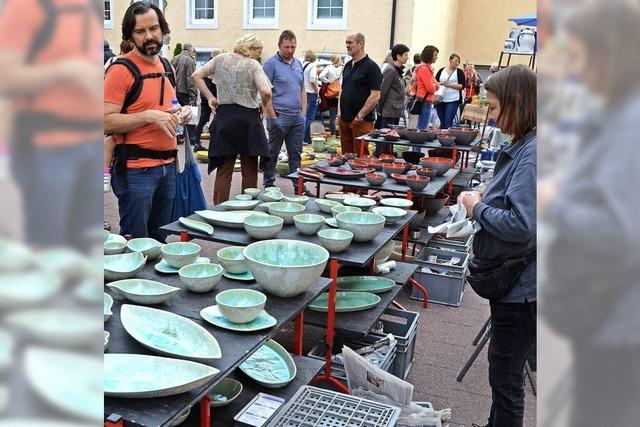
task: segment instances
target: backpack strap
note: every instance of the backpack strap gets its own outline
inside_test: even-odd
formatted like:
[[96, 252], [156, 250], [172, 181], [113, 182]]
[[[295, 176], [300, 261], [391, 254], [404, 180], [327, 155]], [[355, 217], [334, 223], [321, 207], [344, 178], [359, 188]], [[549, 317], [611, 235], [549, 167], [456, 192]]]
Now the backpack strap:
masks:
[[33, 63], [38, 53], [46, 47], [50, 40], [55, 29], [58, 17], [58, 10], [53, 5], [53, 0], [40, 0], [39, 2], [41, 6], [44, 18], [44, 22], [38, 30], [30, 46], [25, 59], [26, 63], [30, 64]]

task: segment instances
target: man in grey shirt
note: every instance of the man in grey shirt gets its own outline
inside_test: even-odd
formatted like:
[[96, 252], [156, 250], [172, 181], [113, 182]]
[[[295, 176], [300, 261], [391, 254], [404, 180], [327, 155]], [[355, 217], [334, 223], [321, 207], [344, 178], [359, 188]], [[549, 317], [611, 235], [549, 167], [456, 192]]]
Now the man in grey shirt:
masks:
[[[302, 65], [294, 56], [296, 45], [296, 36], [291, 30], [286, 30], [281, 33], [278, 43], [279, 51], [265, 62], [263, 68], [272, 85], [272, 101], [267, 104], [267, 128], [269, 135], [269, 141], [271, 158], [265, 161], [263, 181], [265, 187], [272, 186], [275, 181], [275, 169], [278, 155], [284, 141], [287, 150], [289, 169], [292, 174], [300, 166], [305, 124], [306, 96], [304, 84]], [[294, 192], [296, 187], [294, 181]]]
[[[182, 106], [190, 105], [195, 106], [197, 101], [198, 93], [197, 89], [191, 77], [196, 68], [196, 51], [191, 43], [184, 43], [182, 52], [171, 59], [171, 64], [175, 70], [176, 84], [176, 95], [179, 102]], [[186, 125], [185, 128], [187, 129], [192, 147], [199, 145], [196, 136], [196, 125]]]

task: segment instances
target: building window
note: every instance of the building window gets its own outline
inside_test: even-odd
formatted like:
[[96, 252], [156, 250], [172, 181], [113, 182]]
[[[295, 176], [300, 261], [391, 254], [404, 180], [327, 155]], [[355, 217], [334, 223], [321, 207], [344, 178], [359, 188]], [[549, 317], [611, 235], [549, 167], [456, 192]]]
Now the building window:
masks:
[[218, 9], [218, 0], [187, 0], [187, 12], [186, 14], [187, 18], [186, 27], [192, 29], [204, 28], [213, 29], [217, 28], [219, 10]]
[[307, 28], [311, 30], [347, 30], [347, 4], [348, 0], [308, 0], [308, 23]]
[[104, 3], [104, 28], [107, 29], [112, 29], [113, 27], [112, 15], [111, 2], [110, 0], [105, 0]]
[[244, 29], [278, 29], [279, 13], [279, 0], [243, 0], [243, 17], [244, 15], [243, 26]]

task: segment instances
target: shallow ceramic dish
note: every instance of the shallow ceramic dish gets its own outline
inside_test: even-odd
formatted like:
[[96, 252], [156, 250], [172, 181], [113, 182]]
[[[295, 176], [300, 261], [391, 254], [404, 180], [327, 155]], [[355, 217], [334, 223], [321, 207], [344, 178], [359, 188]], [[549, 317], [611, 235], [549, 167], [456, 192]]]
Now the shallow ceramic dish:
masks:
[[384, 206], [388, 206], [400, 208], [405, 209], [407, 209], [413, 205], [413, 201], [405, 199], [397, 198], [384, 198], [379, 202]]
[[106, 285], [118, 295], [120, 295], [130, 301], [140, 304], [147, 304], [151, 305], [165, 302], [179, 292], [179, 288], [167, 285], [156, 281], [144, 279], [127, 279], [109, 283]]
[[232, 228], [243, 228], [243, 222], [245, 218], [251, 215], [267, 215], [266, 213], [258, 211], [242, 210], [244, 211], [233, 211], [227, 212], [206, 210], [204, 211], [196, 211], [195, 213], [211, 225]]
[[391, 290], [395, 284], [394, 280], [378, 276], [344, 276], [338, 278], [337, 285], [337, 290], [342, 291], [359, 292], [382, 293]]
[[387, 224], [392, 224], [396, 222], [407, 214], [406, 210], [399, 208], [384, 206], [380, 206], [372, 208], [372, 212], [376, 213], [385, 217]]
[[246, 233], [251, 237], [257, 240], [262, 240], [275, 238], [282, 229], [285, 220], [277, 216], [269, 215], [267, 216], [248, 216], [243, 222], [243, 226]]
[[277, 190], [267, 191], [264, 192], [259, 195], [259, 199], [264, 202], [278, 202], [282, 200], [284, 196], [282, 192], [278, 189]]
[[284, 196], [283, 199], [284, 202], [299, 203], [297, 204], [305, 205], [309, 201], [309, 197], [304, 195], [300, 196]]
[[241, 201], [249, 201], [253, 200], [253, 197], [251, 195], [247, 194], [240, 194], [235, 196], [235, 199]]
[[255, 198], [260, 194], [261, 190], [257, 188], [247, 188], [244, 190], [244, 194], [250, 195], [253, 198]]
[[40, 347], [28, 347], [24, 355], [23, 368], [27, 382], [37, 395], [54, 407], [65, 413], [96, 422], [103, 421], [103, 401], [100, 375], [95, 374], [102, 371], [102, 358], [94, 357], [67, 351], [56, 350]]
[[147, 257], [148, 261], [154, 260], [160, 256], [163, 244], [152, 238], [135, 238], [128, 241], [126, 245], [129, 252], [140, 252]]
[[453, 167], [453, 163], [452, 159], [441, 157], [426, 157], [420, 160], [420, 164], [422, 167], [436, 169], [436, 176], [440, 176], [447, 172], [451, 168]]
[[110, 333], [107, 331], [103, 331], [103, 335], [104, 351], [106, 351], [107, 350], [110, 338]]
[[109, 294], [105, 293], [103, 293], [103, 306], [104, 322], [108, 321], [113, 314], [111, 310], [111, 309], [113, 305], [113, 299]]
[[243, 252], [250, 269], [258, 284], [271, 294], [281, 297], [293, 297], [306, 291], [313, 283], [317, 282], [325, 267], [329, 258], [329, 251], [318, 245], [303, 241], [283, 240], [277, 239], [257, 242], [248, 245]]
[[145, 265], [147, 258], [146, 256], [139, 252], [133, 252], [131, 253], [113, 255], [106, 255], [103, 257], [104, 269], [104, 278], [106, 281], [110, 281], [126, 279], [134, 277]]
[[366, 242], [372, 240], [382, 232], [384, 228], [386, 220], [384, 216], [370, 212], [345, 212], [336, 216], [336, 220], [339, 228], [351, 231], [354, 235], [353, 240], [357, 242]]
[[251, 322], [256, 319], [263, 310], [268, 298], [261, 292], [250, 289], [230, 289], [219, 293], [214, 297], [219, 310], [225, 318], [234, 323], [238, 323], [243, 324]]
[[220, 263], [226, 272], [227, 271], [233, 274], [241, 274], [246, 273], [249, 269], [243, 254], [244, 247], [240, 246], [229, 246], [224, 248], [219, 249], [216, 255]]
[[340, 202], [332, 200], [320, 199], [315, 199], [314, 201], [315, 203], [318, 207], [321, 212], [326, 213], [331, 213], [331, 209], [336, 206], [343, 206]]
[[353, 180], [363, 178], [365, 174], [373, 171], [373, 168], [359, 169], [355, 170], [342, 167], [320, 166], [314, 166], [317, 170], [329, 177], [339, 179], [349, 179]]
[[369, 209], [377, 204], [375, 200], [368, 198], [353, 196], [355, 197], [349, 197], [345, 198], [344, 204], [348, 206], [353, 206], [358, 207], [365, 211]]
[[167, 262], [171, 266], [175, 268], [180, 268], [189, 264], [195, 263], [201, 251], [201, 246], [192, 242], [174, 242], [164, 245], [161, 249], [162, 259]]
[[219, 373], [218, 369], [200, 363], [184, 360], [170, 358], [136, 354], [104, 354], [104, 395], [116, 397], [137, 398], [166, 397], [190, 391], [203, 385], [210, 381], [213, 377]]
[[436, 196], [432, 198], [425, 198], [424, 203], [425, 215], [432, 215], [436, 213], [444, 207], [449, 200], [449, 195], [443, 192], [436, 194]]
[[219, 283], [222, 277], [223, 269], [221, 265], [208, 263], [194, 263], [181, 268], [178, 272], [181, 283], [190, 291], [198, 293], [209, 292]]
[[112, 255], [119, 254], [125, 251], [127, 244], [127, 240], [122, 236], [115, 234], [110, 234], [107, 239], [103, 244], [104, 248], [104, 255]]
[[356, 170], [368, 168], [368, 163], [354, 159], [355, 160], [348, 160], [348, 165], [352, 168], [350, 169]]
[[[365, 310], [376, 306], [382, 299], [378, 296], [369, 292], [360, 292], [338, 291], [337, 290], [335, 300], [335, 312], [351, 312]], [[322, 294], [311, 303], [308, 308], [315, 311], [327, 312], [328, 308], [328, 303], [329, 293], [327, 292]]]
[[293, 224], [293, 217], [305, 211], [305, 206], [297, 203], [285, 202], [278, 202], [280, 203], [275, 203], [269, 206], [269, 214], [277, 216], [283, 219], [285, 224]]
[[214, 386], [209, 393], [209, 396], [211, 400], [210, 407], [220, 407], [225, 406], [231, 403], [241, 394], [243, 387], [239, 381], [231, 378], [225, 378]]
[[179, 217], [179, 222], [184, 226], [191, 229], [205, 233], [205, 234], [212, 235], [214, 231], [214, 229], [211, 225], [204, 222], [183, 217]]
[[254, 281], [255, 279], [253, 275], [250, 271], [240, 274], [234, 274], [227, 271], [223, 271], [223, 276], [227, 278], [232, 280], [245, 281]]
[[336, 218], [326, 218], [324, 223], [331, 227], [336, 228], [338, 227], [338, 225], [335, 219]]
[[351, 193], [347, 193], [337, 192], [335, 193], [329, 193], [325, 194], [324, 199], [338, 202], [342, 204], [343, 203], [345, 198], [349, 197], [354, 195]]
[[[174, 267], [168, 264], [165, 260], [161, 260], [161, 261], [155, 264], [154, 268], [157, 272], [165, 274], [176, 274], [179, 272], [179, 268]], [[204, 257], [198, 257], [194, 263], [209, 263], [211, 258]]]
[[326, 229], [324, 230], [320, 230], [317, 234], [321, 244], [323, 247], [333, 253], [337, 253], [342, 252], [348, 248], [353, 239], [353, 233], [347, 230], [337, 229]]
[[370, 185], [375, 186], [379, 186], [383, 184], [386, 180], [386, 175], [385, 175], [378, 173], [370, 173], [366, 175], [366, 178]]
[[325, 217], [321, 215], [313, 214], [300, 214], [293, 217], [295, 228], [301, 233], [305, 235], [314, 235], [321, 229], [324, 224]]
[[98, 316], [86, 312], [72, 311], [65, 308], [41, 308], [15, 312], [7, 315], [4, 320], [7, 324], [20, 331], [23, 335], [48, 344], [59, 345], [83, 345], [94, 340], [99, 333], [104, 327], [104, 322], [100, 324]]
[[282, 346], [272, 339], [270, 339], [244, 361], [239, 367], [245, 374], [262, 386], [269, 388], [280, 388], [285, 386], [293, 380], [298, 372], [295, 363], [290, 355]]
[[266, 310], [262, 310], [253, 321], [246, 323], [236, 323], [232, 322], [222, 315], [218, 306], [216, 305], [204, 308], [200, 312], [200, 316], [209, 323], [224, 329], [240, 332], [253, 332], [270, 328], [277, 324], [277, 319], [267, 313]]
[[226, 201], [221, 204], [226, 211], [232, 211], [253, 210], [261, 202], [257, 200], [229, 200], [231, 201]]
[[[7, 309], [13, 309], [36, 305], [44, 303], [55, 297], [61, 291], [64, 282], [59, 278], [42, 272], [33, 271], [20, 273], [14, 272], [2, 274], [0, 281], [0, 310]], [[100, 289], [99, 280], [94, 289]], [[100, 300], [98, 291], [98, 302]]]
[[218, 342], [206, 329], [187, 318], [167, 311], [141, 306], [122, 304], [120, 313], [122, 325], [129, 334], [142, 345], [160, 354], [203, 362], [211, 362], [221, 358], [221, 352]]
[[361, 212], [362, 210], [361, 208], [354, 206], [347, 206], [342, 205], [334, 207], [330, 210], [334, 218], [339, 214], [341, 213], [348, 212]]
[[264, 202], [257, 206], [257, 211], [261, 211], [266, 213], [268, 215], [269, 210], [269, 206], [270, 206], [274, 203], [279, 203], [277, 202]]
[[421, 167], [416, 170], [416, 174], [419, 176], [423, 176], [427, 177], [432, 178], [436, 176], [437, 170], [432, 168], [427, 168]]
[[417, 192], [423, 191], [427, 186], [431, 178], [415, 175], [407, 175], [405, 183], [412, 191]]

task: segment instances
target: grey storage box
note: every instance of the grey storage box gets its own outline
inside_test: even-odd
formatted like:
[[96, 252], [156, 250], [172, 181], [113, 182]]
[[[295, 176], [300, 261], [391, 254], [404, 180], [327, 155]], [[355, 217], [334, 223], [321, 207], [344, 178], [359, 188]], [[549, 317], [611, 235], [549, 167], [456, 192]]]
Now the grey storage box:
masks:
[[441, 235], [434, 235], [427, 244], [427, 246], [446, 249], [449, 249], [462, 252], [470, 252], [472, 244], [474, 235], [470, 235], [460, 239], [449, 238], [449, 239]]
[[[454, 306], [460, 306], [464, 294], [469, 256], [470, 255], [466, 253], [426, 246], [422, 248], [415, 261], [420, 267], [414, 275], [414, 279], [427, 289], [429, 301], [435, 303]], [[459, 258], [460, 262], [456, 265], [445, 265], [428, 261], [430, 256], [437, 256], [438, 259], [445, 260], [449, 260], [455, 257]], [[412, 288], [411, 298], [422, 301], [422, 296], [416, 288]]]
[[414, 360], [416, 339], [419, 317], [420, 316], [418, 312], [405, 311], [389, 308], [384, 313], [380, 320], [383, 326], [383, 332], [374, 332], [370, 334], [379, 338], [385, 337], [387, 333], [392, 333], [397, 341], [396, 354], [391, 373], [397, 377], [402, 379], [406, 379], [412, 366]]

